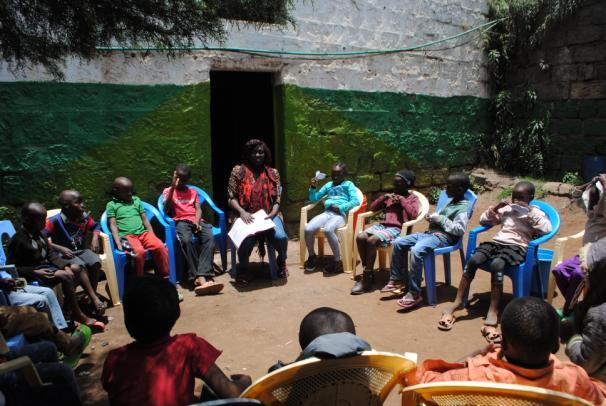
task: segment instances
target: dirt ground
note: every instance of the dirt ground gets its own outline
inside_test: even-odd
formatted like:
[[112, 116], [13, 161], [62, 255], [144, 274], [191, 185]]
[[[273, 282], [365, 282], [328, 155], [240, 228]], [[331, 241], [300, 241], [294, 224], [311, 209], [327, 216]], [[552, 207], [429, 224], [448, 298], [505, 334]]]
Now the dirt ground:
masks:
[[[376, 272], [375, 291], [359, 296], [349, 295], [353, 282], [348, 274], [326, 277], [320, 272], [306, 274], [299, 267], [299, 241], [290, 241], [288, 252], [289, 280], [285, 283], [273, 283], [266, 278], [260, 277], [244, 290], [235, 289], [228, 274], [216, 278], [226, 286], [222, 294], [209, 297], [196, 297], [192, 292], [181, 289], [185, 297], [181, 305], [181, 316], [172, 333], [196, 333], [223, 351], [217, 363], [227, 374], [243, 373], [251, 375], [253, 381], [261, 377], [276, 360], [291, 361], [299, 354], [298, 326], [303, 316], [316, 307], [329, 306], [345, 311], [354, 318], [358, 335], [369, 341], [374, 349], [398, 353], [416, 352], [420, 361], [429, 358], [442, 358], [453, 361], [487, 344], [479, 332], [488, 306], [489, 276], [488, 272], [478, 272], [470, 293], [477, 293], [479, 299], [466, 310], [457, 312], [457, 320], [450, 333], [437, 330], [437, 321], [446, 302], [453, 300], [462, 269], [458, 255], [452, 256], [452, 279], [454, 286], [448, 286], [443, 283], [442, 261], [437, 261], [438, 305], [434, 307], [427, 305], [412, 311], [400, 312], [394, 299], [386, 300], [378, 290], [387, 280], [387, 272]], [[118, 306], [107, 311], [111, 319], [105, 332], [96, 335], [76, 371], [82, 389], [85, 405], [107, 405], [107, 397], [101, 386], [100, 378], [104, 359], [110, 350], [131, 342], [123, 323], [122, 309]], [[571, 235], [581, 230], [585, 222], [584, 215], [579, 209], [570, 206], [568, 199], [549, 196], [543, 199], [553, 205], [561, 215], [562, 225], [558, 236]], [[480, 195], [470, 226], [477, 227], [479, 216], [489, 205], [497, 202], [498, 190]], [[503, 306], [511, 299], [511, 282], [506, 278]], [[400, 405], [399, 397], [395, 389], [388, 399], [385, 405]], [[573, 255], [579, 246], [571, 243], [566, 249], [565, 257]], [[562, 306], [561, 297], [556, 297], [554, 305]], [[426, 224], [421, 224], [414, 231], [422, 231]], [[563, 349], [557, 355], [564, 359]], [[545, 247], [553, 248], [553, 240]], [[485, 233], [485, 239], [495, 233]]]

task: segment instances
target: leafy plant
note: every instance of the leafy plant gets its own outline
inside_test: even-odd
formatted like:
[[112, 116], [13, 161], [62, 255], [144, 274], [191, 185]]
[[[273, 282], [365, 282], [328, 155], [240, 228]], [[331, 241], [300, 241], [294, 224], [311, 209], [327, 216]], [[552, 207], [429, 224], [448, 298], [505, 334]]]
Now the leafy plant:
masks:
[[485, 192], [486, 190], [486, 188], [482, 185], [473, 180], [471, 183], [471, 189], [477, 194], [481, 194]]
[[578, 172], [566, 172], [562, 178], [562, 182], [576, 186], [581, 185], [584, 183], [582, 178], [580, 177]]
[[498, 194], [497, 199], [500, 201], [505, 199], [509, 199], [511, 196], [512, 191], [512, 187], [508, 186], [509, 187], [503, 187], [500, 193]]
[[441, 191], [440, 187], [433, 186], [429, 189], [428, 196], [428, 200], [431, 204], [435, 204], [438, 202]]

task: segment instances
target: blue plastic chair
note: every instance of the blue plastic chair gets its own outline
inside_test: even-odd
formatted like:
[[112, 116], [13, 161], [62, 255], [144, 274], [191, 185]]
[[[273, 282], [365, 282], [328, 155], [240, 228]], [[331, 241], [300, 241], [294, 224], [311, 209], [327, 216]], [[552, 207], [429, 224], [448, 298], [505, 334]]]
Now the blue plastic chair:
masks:
[[[147, 217], [150, 223], [155, 217], [164, 229], [165, 235], [165, 239], [164, 243], [168, 250], [169, 266], [169, 280], [176, 285], [176, 274], [174, 241], [175, 241], [174, 231], [164, 219], [164, 218], [154, 206], [146, 202], [142, 201], [143, 206]], [[110, 231], [106, 211], [104, 211], [101, 217], [101, 222], [102, 231], [110, 236], [109, 240], [114, 260], [120, 299], [123, 299], [125, 275], [125, 270], [128, 260], [128, 254], [116, 249], [114, 240]], [[151, 255], [149, 251], [146, 252], [146, 260], [151, 259]]]
[[[215, 204], [207, 193], [202, 189], [193, 185], [187, 185], [188, 187], [197, 191], [200, 205], [201, 206], [206, 202], [210, 207], [219, 217], [218, 227], [213, 226], [212, 229], [214, 238], [219, 248], [223, 272], [226, 272], [227, 268], [227, 231], [225, 213], [219, 208]], [[176, 230], [174, 220], [169, 216], [165, 214], [164, 207], [164, 200], [162, 195], [160, 195], [157, 202], [157, 206], [164, 219], [173, 230], [173, 234], [176, 238]], [[182, 251], [178, 250], [179, 254], [177, 257], [179, 263], [183, 263]], [[177, 268], [182, 270], [182, 265]], [[177, 246], [178, 242], [174, 242], [175, 246]], [[194, 235], [194, 242], [196, 238]]]
[[1, 242], [5, 239], [5, 235], [10, 239], [16, 232], [14, 227], [10, 220], [1, 220], [0, 223], [0, 265], [5, 265], [7, 257]]
[[[533, 284], [538, 288], [540, 297], [544, 297], [547, 289], [548, 278], [548, 274], [553, 256], [553, 251], [548, 249], [539, 248], [541, 244], [545, 243], [555, 236], [559, 230], [560, 226], [560, 217], [556, 210], [548, 204], [539, 200], [533, 200], [529, 204], [536, 206], [545, 213], [552, 225], [552, 231], [530, 242], [527, 251], [525, 261], [517, 266], [509, 267], [505, 268], [505, 274], [512, 280], [513, 292], [514, 297], [522, 297], [530, 295]], [[492, 227], [480, 226], [470, 231], [468, 241], [467, 258], [469, 259], [477, 245], [477, 240], [478, 234], [486, 231]], [[480, 268], [488, 271], [488, 264], [483, 264]], [[466, 307], [468, 303], [468, 292], [467, 291], [464, 303]]]
[[[451, 269], [450, 252], [459, 251], [462, 265], [465, 263], [465, 256], [463, 246], [463, 236], [454, 245], [440, 248], [424, 256], [425, 283], [428, 303], [433, 306], [437, 303], [435, 260], [436, 256], [443, 255], [445, 283], [451, 285]], [[477, 199], [477, 197], [473, 191], [467, 190], [464, 195], [464, 199], [470, 202], [468, 209], [468, 218], [472, 217], [473, 212]], [[436, 211], [440, 210], [452, 200], [447, 195], [445, 191], [442, 191], [436, 206]]]

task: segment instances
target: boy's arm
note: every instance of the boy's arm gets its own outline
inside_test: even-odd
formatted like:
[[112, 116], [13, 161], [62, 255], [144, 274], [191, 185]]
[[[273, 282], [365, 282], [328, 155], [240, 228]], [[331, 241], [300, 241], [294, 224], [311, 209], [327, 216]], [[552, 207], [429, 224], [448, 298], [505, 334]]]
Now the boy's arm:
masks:
[[349, 182], [347, 186], [347, 190], [349, 198], [349, 200], [343, 204], [339, 205], [339, 208], [343, 214], [347, 214], [351, 209], [359, 205], [360, 203], [356, 188], [353, 182]]
[[148, 232], [153, 233], [153, 229], [144, 211], [140, 213], [141, 219], [143, 223], [144, 226]]
[[90, 229], [92, 233], [92, 238], [90, 247], [93, 252], [98, 253], [100, 252], [100, 246], [99, 235], [101, 231], [101, 229], [100, 224], [96, 222], [93, 218], [89, 216], [87, 221], [88, 229]]
[[116, 248], [117, 250], [122, 251], [123, 249], [121, 244], [120, 239], [119, 233], [115, 217], [109, 217], [108, 220], [110, 230], [115, 243]]
[[324, 185], [320, 188], [319, 192], [316, 187], [310, 187], [309, 190], [308, 199], [309, 197], [310, 202], [314, 203], [323, 198], [326, 194], [331, 184], [331, 182], [329, 182]]
[[550, 222], [545, 213], [538, 209], [534, 210], [531, 210], [530, 215], [531, 219], [533, 223], [533, 228], [538, 235], [542, 235], [551, 232], [552, 226]]
[[220, 398], [237, 398], [252, 382], [251, 377], [247, 375], [232, 375], [230, 380], [217, 365], [213, 364], [208, 370], [203, 379], [218, 396]]
[[196, 192], [196, 197], [194, 200], [195, 215], [194, 224], [198, 226], [200, 223], [202, 219], [202, 211], [201, 206], [199, 201], [199, 197]]
[[466, 230], [468, 219], [467, 212], [466, 210], [455, 216], [455, 217], [452, 221], [447, 217], [443, 215], [438, 215], [436, 221], [446, 233], [459, 237], [463, 236]]
[[177, 186], [179, 183], [179, 179], [176, 175], [176, 171], [174, 171], [173, 174], [172, 178], [171, 185], [168, 192], [164, 197], [164, 210], [165, 214], [170, 215], [173, 213], [174, 208], [173, 201], [173, 197], [174, 191]]
[[502, 217], [500, 213], [491, 206], [484, 212], [482, 214], [480, 218], [479, 223], [483, 226], [487, 226], [491, 227], [501, 223], [500, 222]]
[[419, 214], [420, 202], [416, 195], [412, 195], [412, 197], [407, 199], [401, 195], [400, 199], [400, 203], [403, 209], [407, 216], [407, 221], [412, 220], [417, 218]]
[[383, 209], [386, 201], [389, 195], [390, 194], [385, 193], [376, 199], [370, 204], [369, 209], [371, 211], [375, 212]]
[[583, 328], [582, 334], [576, 334], [569, 340], [566, 346], [566, 354], [572, 362], [580, 366], [590, 374], [596, 372], [603, 364], [604, 356], [606, 352], [604, 348], [604, 333], [601, 321], [592, 315], [592, 312], [588, 312]]

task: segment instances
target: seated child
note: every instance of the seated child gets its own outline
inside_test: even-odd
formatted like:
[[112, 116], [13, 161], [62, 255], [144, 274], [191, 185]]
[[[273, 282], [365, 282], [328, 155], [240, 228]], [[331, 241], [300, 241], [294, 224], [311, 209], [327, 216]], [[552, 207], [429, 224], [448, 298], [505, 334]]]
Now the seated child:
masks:
[[113, 199], [106, 204], [106, 209], [109, 226], [117, 249], [123, 251], [123, 239], [125, 239], [135, 253], [135, 271], [137, 276], [144, 276], [145, 250], [150, 250], [155, 264], [155, 269], [162, 278], [169, 278], [169, 266], [168, 251], [164, 244], [154, 233], [151, 225], [146, 215], [141, 199], [133, 194], [133, 184], [131, 180], [125, 177], [119, 177], [114, 180], [112, 189]]
[[[219, 293], [223, 289], [223, 285], [214, 281], [213, 263], [214, 247], [214, 238], [211, 224], [205, 222], [202, 218], [202, 212], [196, 190], [188, 187], [187, 183], [191, 177], [191, 167], [180, 163], [174, 171], [171, 186], [163, 190], [164, 209], [167, 215], [171, 216], [176, 224], [176, 232], [187, 266], [189, 279], [194, 280], [195, 286], [194, 290], [197, 295], [203, 295]], [[194, 244], [192, 240], [193, 235], [198, 236], [199, 244]]]
[[45, 341], [27, 344], [18, 349], [12, 350], [0, 357], [0, 364], [24, 356], [30, 358], [44, 385], [38, 386], [29, 385], [22, 374], [17, 372], [11, 372], [0, 374], [0, 389], [6, 398], [6, 404], [23, 405], [81, 405], [79, 388], [72, 367], [58, 361], [57, 347], [53, 343]]
[[325, 211], [311, 219], [305, 227], [305, 240], [308, 252], [308, 258], [304, 264], [305, 270], [309, 272], [315, 271], [317, 264], [317, 259], [314, 246], [316, 232], [323, 228], [333, 254], [333, 263], [324, 271], [333, 274], [343, 272], [343, 266], [341, 260], [339, 242], [335, 231], [346, 224], [346, 218], [348, 211], [360, 204], [355, 185], [350, 180], [345, 180], [346, 168], [345, 163], [336, 163], [332, 168], [331, 177], [332, 181], [327, 182], [318, 192], [316, 189], [317, 181], [315, 177], [311, 179], [309, 191], [309, 201], [315, 202], [327, 196], [324, 205]]
[[[65, 305], [71, 312], [71, 319], [97, 329], [104, 330], [104, 324], [85, 315], [80, 308], [75, 293], [75, 288], [80, 281], [81, 267], [74, 265], [66, 265], [62, 268], [58, 268], [50, 262], [51, 254], [47, 238], [43, 234], [46, 221], [46, 209], [41, 203], [32, 202], [24, 205], [21, 212], [22, 224], [8, 244], [7, 263], [15, 265], [19, 274], [24, 277], [30, 282], [37, 282], [43, 286], [51, 287], [61, 282], [63, 293], [65, 297]], [[54, 320], [58, 319], [53, 315]]]
[[515, 184], [512, 191], [512, 204], [504, 201], [487, 209], [480, 218], [480, 225], [487, 226], [501, 225], [501, 230], [495, 235], [491, 241], [481, 243], [475, 250], [465, 267], [454, 302], [445, 309], [437, 327], [442, 330], [450, 330], [455, 320], [453, 312], [460, 307], [478, 268], [485, 263], [489, 263], [489, 269], [491, 273], [491, 296], [490, 305], [482, 330], [482, 335], [490, 342], [499, 343], [500, 335], [496, 328], [498, 324], [498, 307], [503, 289], [503, 273], [506, 267], [517, 265], [524, 262], [528, 245], [531, 240], [551, 231], [552, 227], [546, 215], [536, 206], [529, 206], [529, 202], [534, 199], [535, 187], [531, 182], [522, 181]]
[[[100, 226], [89, 214], [84, 212], [83, 200], [79, 192], [72, 190], [64, 190], [59, 195], [58, 202], [61, 212], [47, 219], [45, 228], [50, 241], [50, 245], [55, 254], [51, 256], [51, 261], [55, 266], [62, 268], [68, 265], [75, 265], [80, 267], [80, 278], [82, 286], [93, 304], [97, 315], [102, 316], [106, 307], [105, 303], [99, 299], [96, 292], [101, 266], [99, 255], [99, 240]], [[88, 231], [92, 231], [91, 249], [86, 249], [86, 239]]]
[[[404, 297], [397, 302], [400, 307], [407, 309], [415, 307], [422, 302], [421, 287], [424, 259], [425, 255], [438, 248], [449, 246], [457, 242], [464, 234], [467, 226], [469, 202], [463, 198], [470, 185], [469, 177], [462, 173], [450, 175], [447, 180], [446, 193], [451, 200], [441, 210], [426, 217], [429, 222], [429, 230], [424, 233], [416, 233], [397, 238], [392, 244], [393, 250], [389, 282], [380, 290], [384, 293], [397, 291], [402, 288], [403, 282], [406, 277], [408, 291]], [[411, 260], [410, 273], [408, 269], [408, 254], [409, 250], [411, 254]]]
[[[574, 323], [575, 334], [567, 341], [566, 352], [571, 361], [585, 369], [590, 376], [605, 383], [606, 381], [606, 266], [606, 257], [601, 262], [589, 268], [588, 281], [588, 289], [583, 300], [574, 307]], [[606, 389], [606, 384], [602, 385]]]
[[[324, 358], [341, 358], [356, 355], [362, 352], [371, 350], [371, 346], [366, 341], [355, 335], [356, 333], [354, 323], [350, 316], [346, 313], [329, 307], [321, 307], [312, 311], [305, 316], [301, 322], [299, 330], [299, 343], [302, 351], [294, 362], [300, 361], [311, 357]], [[289, 364], [278, 361], [278, 363], [271, 367], [268, 372], [271, 372]]]
[[420, 383], [448, 381], [479, 381], [526, 385], [564, 392], [583, 398], [595, 405], [604, 404], [606, 400], [599, 388], [581, 367], [569, 362], [560, 361], [555, 355], [559, 347], [559, 318], [555, 310], [541, 299], [533, 297], [526, 297], [513, 299], [504, 309], [501, 322], [502, 334], [502, 345], [489, 344], [487, 348], [476, 352], [460, 362], [451, 363], [440, 360], [426, 360], [418, 370], [417, 377]]
[[374, 279], [373, 271], [378, 246], [389, 246], [394, 240], [400, 236], [402, 229], [402, 224], [417, 217], [420, 204], [416, 195], [410, 193], [408, 189], [414, 186], [415, 178], [414, 171], [404, 170], [396, 173], [393, 180], [394, 192], [384, 194], [370, 204], [370, 211], [377, 211], [384, 210], [385, 214], [381, 222], [368, 228], [357, 235], [356, 241], [360, 258], [364, 269], [362, 277], [358, 279], [350, 294], [361, 294], [371, 290]]
[[221, 398], [237, 397], [251, 382], [250, 377], [245, 375], [231, 375], [231, 381], [215, 363], [221, 352], [203, 339], [193, 334], [178, 334], [171, 337], [170, 332], [180, 315], [179, 301], [176, 291], [169, 281], [148, 276], [144, 276], [133, 281], [132, 285], [125, 293], [123, 301], [124, 317], [126, 328], [135, 341], [125, 346], [110, 351], [105, 361], [102, 374], [102, 386], [108, 393], [110, 404], [119, 405], [188, 405], [197, 401], [194, 397], [195, 378], [201, 379]]

